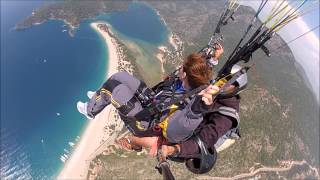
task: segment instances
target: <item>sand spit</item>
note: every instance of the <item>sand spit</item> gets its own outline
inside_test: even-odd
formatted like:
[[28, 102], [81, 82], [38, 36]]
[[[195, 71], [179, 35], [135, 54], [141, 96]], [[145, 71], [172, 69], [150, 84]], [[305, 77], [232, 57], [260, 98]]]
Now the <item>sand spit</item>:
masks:
[[[112, 106], [107, 106], [94, 120], [90, 120], [85, 130], [81, 136], [80, 141], [75, 148], [70, 158], [66, 163], [64, 167], [60, 173], [57, 179], [87, 179], [88, 172], [90, 163], [96, 156], [100, 154], [105, 150], [107, 146], [113, 144], [117, 136], [118, 132], [120, 132], [123, 127], [123, 123], [120, 119], [114, 107]], [[118, 42], [111, 30], [111, 26], [104, 22], [97, 22], [95, 23], [91, 23], [91, 27], [95, 30], [102, 36], [105, 41], [107, 45], [108, 51], [108, 70], [107, 77], [109, 77], [120, 69], [128, 71], [130, 73], [132, 73], [132, 67], [129, 62], [124, 60], [124, 56], [123, 49], [120, 47]]]

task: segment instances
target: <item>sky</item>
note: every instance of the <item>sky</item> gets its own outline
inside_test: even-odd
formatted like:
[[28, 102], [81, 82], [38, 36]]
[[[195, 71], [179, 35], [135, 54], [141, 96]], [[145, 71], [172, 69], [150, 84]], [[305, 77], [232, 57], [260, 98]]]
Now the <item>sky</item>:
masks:
[[[293, 53], [296, 60], [303, 68], [310, 83], [313, 91], [317, 98], [319, 103], [319, 28], [294, 41], [288, 44]], [[302, 12], [310, 12], [303, 16], [291, 22], [282, 29], [278, 33], [284, 40], [284, 41], [288, 42], [307, 32], [313, 28], [319, 26], [319, 0], [308, 0], [303, 6]], [[264, 9], [259, 17], [262, 20], [264, 20], [266, 15], [271, 9], [273, 4], [277, 2], [276, 0], [269, 0]], [[240, 4], [253, 7], [255, 9], [257, 9], [261, 1], [259, 0], [240, 0]], [[302, 0], [290, 0], [286, 2], [293, 6], [302, 2]]]

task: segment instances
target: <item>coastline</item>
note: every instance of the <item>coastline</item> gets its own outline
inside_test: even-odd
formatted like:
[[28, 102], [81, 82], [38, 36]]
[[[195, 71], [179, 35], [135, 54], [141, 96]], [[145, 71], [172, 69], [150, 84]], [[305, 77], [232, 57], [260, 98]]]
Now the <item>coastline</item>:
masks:
[[[178, 36], [173, 33], [170, 33], [167, 41], [169, 43], [168, 46], [166, 46], [162, 45], [158, 46], [158, 50], [156, 54], [155, 53], [156, 58], [160, 61], [161, 67], [161, 75], [163, 79], [166, 75], [166, 72], [164, 67], [164, 63], [171, 57], [171, 59], [182, 59], [182, 57], [183, 45], [181, 40]], [[174, 50], [170, 50], [168, 47], [172, 46]], [[164, 19], [163, 22], [165, 23]]]
[[160, 61], [161, 67], [161, 78], [162, 80], [165, 76], [164, 61], [165, 63], [165, 53], [169, 51], [168, 50], [166, 46], [159, 46], [158, 49], [158, 53], [156, 55], [157, 59]]
[[167, 63], [178, 66], [181, 63], [178, 61], [183, 59], [183, 55], [182, 53], [184, 49], [183, 46], [183, 42], [181, 38], [175, 33], [173, 31], [170, 27], [166, 22], [164, 18], [160, 13], [160, 11], [155, 8], [151, 7], [156, 13], [159, 17], [162, 23], [167, 27], [169, 32], [167, 40], [168, 44], [166, 45], [162, 45], [158, 46], [158, 51], [155, 55], [158, 60], [160, 61], [161, 67], [161, 74], [162, 78], [166, 77], [166, 74], [171, 72], [166, 72], [165, 67], [164, 69], [164, 64]]
[[[107, 146], [113, 143], [116, 138], [116, 134], [115, 131], [121, 131], [123, 124], [119, 119], [113, 106], [107, 106], [103, 111], [92, 120], [88, 120], [89, 122], [82, 135], [79, 142], [72, 153], [71, 157], [66, 162], [57, 179], [87, 179], [90, 164], [91, 160], [104, 151]], [[107, 74], [106, 78], [110, 77], [114, 73], [118, 72], [119, 66], [123, 65], [123, 57], [122, 53], [119, 49], [117, 42], [113, 37], [113, 34], [110, 30], [110, 24], [95, 22], [90, 24], [91, 28], [98, 32], [104, 39], [108, 49], [107, 66]], [[107, 29], [103, 29], [100, 25], [106, 25]], [[113, 126], [113, 128], [109, 127]]]

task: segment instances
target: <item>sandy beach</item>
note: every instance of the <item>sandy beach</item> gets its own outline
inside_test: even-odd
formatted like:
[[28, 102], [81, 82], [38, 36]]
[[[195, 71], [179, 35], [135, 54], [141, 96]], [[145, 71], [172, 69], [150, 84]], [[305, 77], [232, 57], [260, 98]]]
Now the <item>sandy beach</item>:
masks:
[[177, 40], [179, 40], [172, 32], [169, 36], [169, 40], [170, 44], [174, 47], [175, 50], [178, 50], [179, 44], [178, 45]]
[[[71, 156], [67, 161], [59, 175], [57, 179], [86, 179], [88, 174], [89, 166], [91, 161], [96, 155], [100, 154], [107, 145], [113, 143], [116, 137], [114, 131], [120, 131], [123, 125], [121, 121], [117, 117], [115, 114], [115, 110], [113, 106], [108, 106], [97, 116], [93, 120], [89, 120], [86, 128], [81, 137], [79, 142], [76, 146]], [[112, 31], [108, 33], [98, 25], [102, 23], [91, 23], [91, 27], [99, 33], [103, 37], [106, 42], [108, 49], [108, 60], [107, 77], [109, 77], [114, 73], [118, 72], [118, 66], [122, 60], [121, 61], [121, 56], [115, 39], [108, 34]], [[112, 125], [115, 127], [112, 132], [105, 130]]]
[[164, 64], [165, 59], [164, 58], [164, 54], [168, 51], [166, 46], [159, 46], [158, 49], [158, 53], [156, 55], [157, 59], [160, 61], [161, 65], [161, 78], [163, 79], [165, 75]]
[[[180, 58], [182, 58], [182, 52], [183, 48], [182, 46], [182, 42], [178, 36], [172, 33], [170, 33], [168, 37], [168, 41], [170, 45], [174, 48], [173, 50], [169, 50], [168, 46], [163, 46], [165, 45], [158, 46], [158, 51], [155, 55], [158, 60], [160, 61], [161, 65], [161, 75], [163, 79], [166, 75], [166, 73], [164, 68], [164, 64], [166, 60], [166, 56], [173, 56]], [[164, 19], [163, 22], [165, 23]]]

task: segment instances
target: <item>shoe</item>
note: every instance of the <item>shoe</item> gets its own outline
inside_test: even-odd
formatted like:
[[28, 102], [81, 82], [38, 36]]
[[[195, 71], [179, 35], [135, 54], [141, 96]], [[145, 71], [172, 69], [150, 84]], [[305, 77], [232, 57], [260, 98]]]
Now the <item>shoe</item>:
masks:
[[77, 108], [80, 113], [84, 115], [89, 119], [94, 119], [88, 115], [87, 112], [87, 106], [88, 106], [87, 102], [85, 103], [84, 103], [80, 101], [78, 101], [77, 104]]
[[88, 91], [87, 93], [87, 97], [90, 99], [97, 93], [93, 91]]

